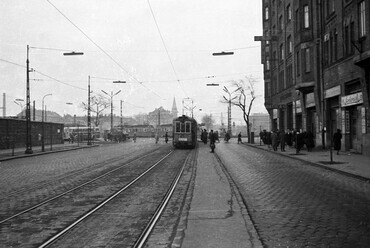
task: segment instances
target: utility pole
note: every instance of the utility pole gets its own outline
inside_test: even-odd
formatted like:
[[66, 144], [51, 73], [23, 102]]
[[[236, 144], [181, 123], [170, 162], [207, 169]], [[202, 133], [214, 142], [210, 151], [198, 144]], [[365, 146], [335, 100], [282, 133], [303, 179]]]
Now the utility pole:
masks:
[[120, 121], [121, 131], [123, 134], [123, 118], [122, 120], [123, 116], [122, 118], [122, 112], [123, 100], [121, 100], [120, 103]]
[[113, 130], [113, 97], [119, 93], [122, 91], [120, 90], [113, 94], [113, 92], [110, 93], [112, 94], [109, 94], [106, 92], [102, 90], [101, 90], [102, 92], [110, 97], [111, 101], [111, 133]]
[[88, 77], [88, 113], [87, 117], [88, 131], [88, 136], [87, 145], [91, 145], [91, 110], [90, 101], [91, 97], [90, 96], [91, 92], [90, 87], [90, 74]]
[[26, 69], [26, 147], [25, 154], [31, 154], [33, 153], [32, 146], [32, 139], [31, 126], [30, 107], [30, 91], [29, 72], [30, 72], [29, 65], [29, 45], [27, 45], [27, 50]]

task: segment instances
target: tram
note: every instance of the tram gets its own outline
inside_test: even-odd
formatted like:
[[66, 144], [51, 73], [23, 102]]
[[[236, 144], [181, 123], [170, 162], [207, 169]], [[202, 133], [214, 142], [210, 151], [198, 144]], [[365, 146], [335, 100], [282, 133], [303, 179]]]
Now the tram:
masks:
[[197, 139], [197, 132], [198, 126], [196, 120], [190, 117], [183, 115], [179, 117], [178, 117], [173, 120], [173, 146], [177, 148], [194, 148], [196, 147]]

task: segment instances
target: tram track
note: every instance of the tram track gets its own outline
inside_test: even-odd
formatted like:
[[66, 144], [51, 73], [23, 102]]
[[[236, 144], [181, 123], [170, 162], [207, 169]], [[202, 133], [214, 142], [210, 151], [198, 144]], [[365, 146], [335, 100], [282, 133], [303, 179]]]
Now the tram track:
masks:
[[[0, 201], [7, 201], [10, 197], [22, 194], [43, 188], [47, 186], [56, 184], [58, 181], [62, 181], [68, 178], [70, 178], [74, 176], [78, 176], [92, 171], [92, 170], [96, 168], [103, 167], [106, 165], [108, 165], [124, 160], [122, 159], [127, 159], [127, 155], [126, 154], [115, 157], [99, 162], [93, 163], [87, 166], [59, 176], [50, 180], [45, 181], [34, 186], [23, 188], [18, 190], [14, 190], [10, 193], [6, 193], [2, 195], [0, 195]], [[142, 157], [142, 155], [138, 155], [128, 159], [125, 163], [129, 163]], [[149, 155], [157, 151], [158, 151], [159, 148], [155, 148], [146, 155]], [[1, 225], [1, 220], [0, 223]]]
[[[5, 209], [1, 209], [1, 216], [11, 215], [0, 219], [0, 225], [10, 220], [50, 202], [59, 198], [80, 188], [96, 181], [108, 175], [129, 165], [154, 154], [160, 149], [158, 148], [145, 155], [140, 154], [126, 161], [122, 164], [106, 171], [103, 170], [103, 173], [90, 179], [89, 176], [86, 180], [82, 179], [82, 183], [78, 182], [81, 180], [76, 180], [77, 185], [76, 187], [73, 183], [70, 188], [59, 193], [59, 192], [49, 197], [47, 196], [40, 201], [38, 196], [37, 198], [38, 202], [20, 210], [14, 207], [10, 210]], [[11, 197], [18, 196], [18, 198], [27, 197], [27, 192], [34, 192], [38, 190], [43, 190], [46, 186], [58, 184], [62, 185], [66, 184], [65, 180], [75, 176], [85, 176], [86, 173], [96, 173], [94, 169], [115, 163], [121, 161], [125, 156], [120, 156], [101, 162], [95, 163], [89, 166], [65, 175], [60, 176], [57, 180], [55, 178], [47, 182], [36, 185], [36, 186], [14, 192], [5, 196], [0, 199], [3, 202], [8, 202], [8, 203], [12, 201]], [[12, 214], [11, 212], [18, 212]]]
[[[6, 220], [0, 224], [1, 231], [0, 236], [0, 242], [12, 246], [18, 246], [13, 242], [19, 242], [24, 243], [31, 242], [31, 246], [38, 245], [45, 241], [43, 237], [58, 236], [55, 238], [51, 238], [39, 247], [46, 247], [53, 243], [71, 229], [75, 229], [77, 225], [89, 218], [108, 204], [129, 188], [138, 181], [144, 181], [141, 177], [147, 177], [146, 174], [164, 161], [174, 151], [172, 151], [164, 156], [162, 151], [160, 158], [157, 156], [156, 163], [148, 167], [149, 161], [153, 161], [153, 155], [135, 162], [131, 161], [134, 164], [130, 168], [126, 167], [117, 168], [104, 175], [89, 182], [46, 202]], [[21, 233], [18, 237], [11, 238], [13, 234]], [[7, 233], [8, 237], [3, 238], [1, 233]], [[19, 238], [25, 235], [30, 237], [25, 239]], [[32, 231], [27, 229], [32, 225]], [[141, 170], [141, 172], [135, 171], [136, 169]], [[42, 232], [37, 234], [37, 230]], [[119, 170], [125, 170], [125, 173]], [[72, 221], [74, 219], [78, 221]]]

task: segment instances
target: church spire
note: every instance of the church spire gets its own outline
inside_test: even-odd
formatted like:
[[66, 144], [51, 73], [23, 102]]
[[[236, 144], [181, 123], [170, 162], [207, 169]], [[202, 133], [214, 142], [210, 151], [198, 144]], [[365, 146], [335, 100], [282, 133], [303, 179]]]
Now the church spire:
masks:
[[173, 117], [174, 118], [178, 117], [178, 112], [176, 104], [175, 98], [174, 96], [173, 103], [171, 113]]

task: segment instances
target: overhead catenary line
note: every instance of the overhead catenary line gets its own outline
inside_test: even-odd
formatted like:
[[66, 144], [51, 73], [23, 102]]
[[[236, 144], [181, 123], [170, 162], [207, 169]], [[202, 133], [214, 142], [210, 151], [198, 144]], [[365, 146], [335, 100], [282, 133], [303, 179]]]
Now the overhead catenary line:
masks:
[[69, 22], [79, 31], [91, 42], [102, 52], [110, 59], [120, 68], [127, 73], [130, 77], [136, 81], [141, 85], [156, 95], [160, 98], [162, 98], [160, 95], [146, 86], [141, 83], [143, 82], [140, 81], [126, 69], [118, 62], [108, 53], [100, 46], [93, 40], [80, 28], [60, 10], [49, 0], [46, 0], [49, 4], [53, 6], [65, 19]]
[[[42, 72], [38, 71], [34, 69], [33, 68], [33, 72], [37, 73], [55, 81], [62, 84], [78, 89], [86, 91], [88, 90], [77, 86], [76, 86], [69, 84], [57, 79]], [[1, 61], [26, 69], [26, 66], [15, 63], [7, 60], [3, 59], [0, 58], [0, 62]]]
[[165, 42], [159, 27], [158, 23], [156, 19], [149, 0], [147, 0], [148, 5], [150, 9], [153, 19], [157, 28], [157, 30], [160, 36], [161, 40], [166, 52], [168, 58], [175, 76], [176, 77], [176, 81], [179, 83], [180, 87], [186, 96], [188, 96], [183, 88], [181, 84], [178, 76], [174, 66], [173, 62], [169, 53]]

